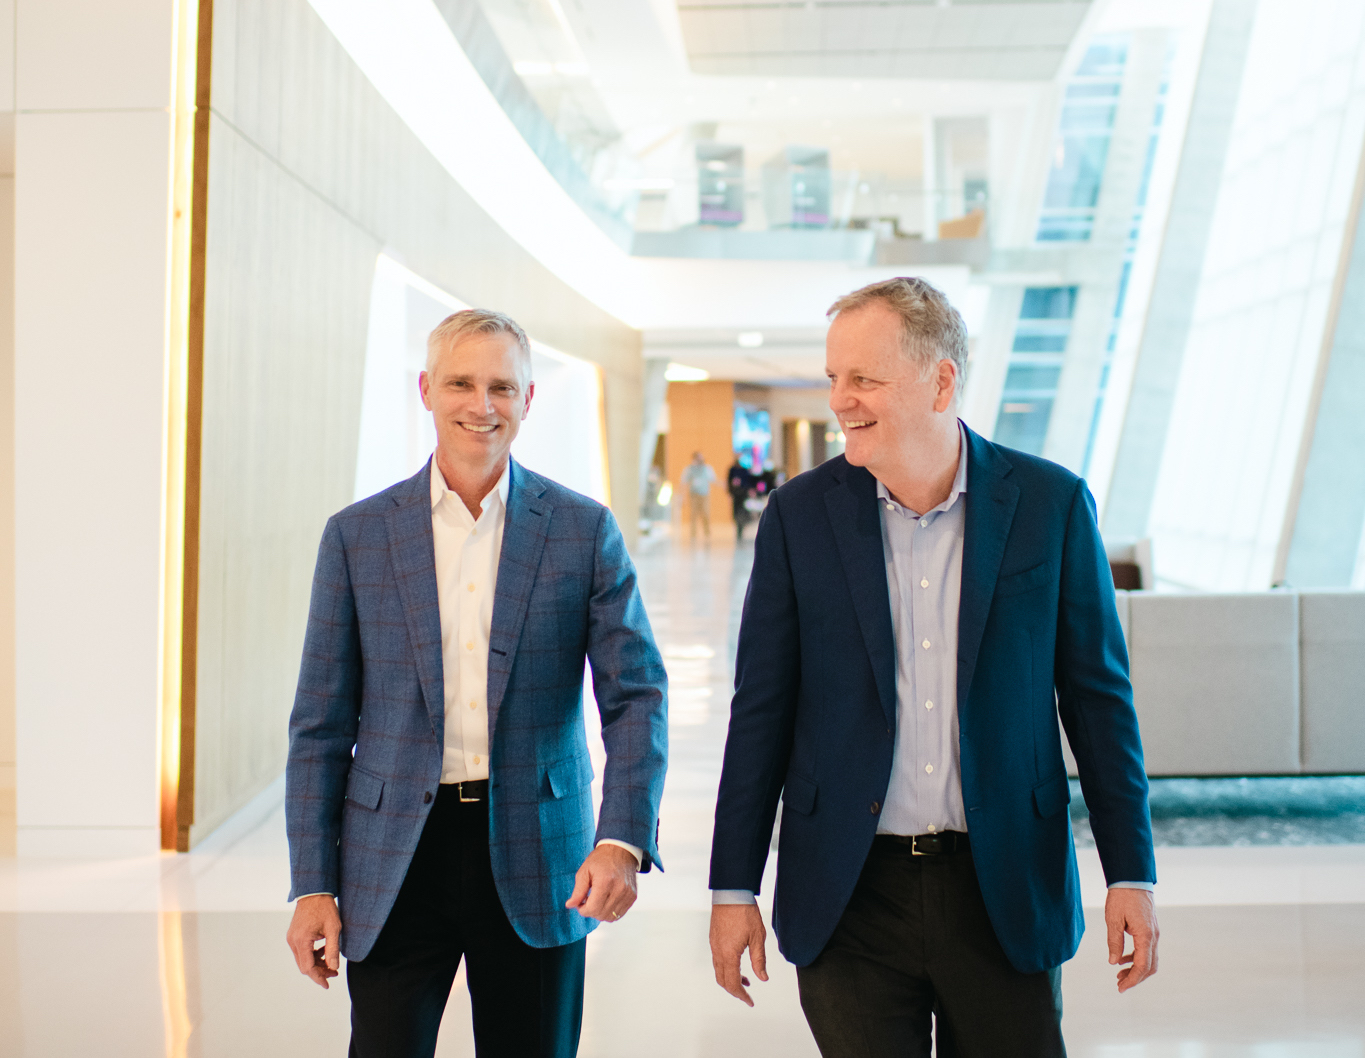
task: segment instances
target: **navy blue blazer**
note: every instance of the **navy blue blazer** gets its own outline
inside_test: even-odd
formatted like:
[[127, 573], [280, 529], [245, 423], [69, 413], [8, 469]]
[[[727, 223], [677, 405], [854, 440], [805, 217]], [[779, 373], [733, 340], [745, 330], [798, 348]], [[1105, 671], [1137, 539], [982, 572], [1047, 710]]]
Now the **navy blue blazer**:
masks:
[[[1058, 728], [1058, 713], [1075, 756], [1099, 854], [1109, 881], [1156, 881], [1145, 776], [1122, 629], [1091, 497], [1083, 481], [1054, 463], [990, 443], [967, 429], [968, 466], [958, 648], [958, 698], [961, 776], [975, 866], [990, 919], [1009, 961], [1023, 973], [1055, 967], [1073, 956], [1084, 928], [1068, 803], [1071, 799]], [[738, 643], [735, 690], [716, 813], [710, 880], [712, 889], [759, 889], [780, 795], [783, 806], [773, 924], [785, 957], [802, 967], [819, 955], [841, 918], [869, 852], [889, 783], [896, 724], [895, 650], [874, 477], [839, 456], [775, 490], [759, 528]]]
[[[596, 923], [565, 907], [577, 870], [598, 839], [614, 838], [643, 849], [645, 870], [658, 861], [657, 823], [667, 752], [666, 677], [619, 528], [607, 508], [513, 463], [491, 624], [487, 698], [490, 734], [490, 850], [497, 893], [517, 934], [532, 947], [560, 946], [581, 939]], [[417, 845], [441, 777], [444, 741], [444, 677], [431, 515], [429, 462], [416, 476], [341, 511], [326, 523], [316, 569], [286, 767], [286, 813], [291, 865], [291, 897], [320, 891], [338, 894], [343, 927], [341, 949], [348, 959], [365, 959], [388, 916]], [[590, 663], [607, 756], [599, 821], [593, 825], [591, 786], [593, 775], [582, 716], [585, 657]]]

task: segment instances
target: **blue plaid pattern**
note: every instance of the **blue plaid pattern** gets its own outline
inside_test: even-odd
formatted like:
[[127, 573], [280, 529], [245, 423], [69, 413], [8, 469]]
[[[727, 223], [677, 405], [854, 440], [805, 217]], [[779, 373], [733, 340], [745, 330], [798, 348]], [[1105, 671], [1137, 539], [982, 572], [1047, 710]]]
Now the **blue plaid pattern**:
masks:
[[[644, 871], [658, 863], [657, 820], [667, 755], [666, 677], [618, 525], [606, 507], [513, 464], [491, 627], [487, 702], [490, 728], [490, 850], [499, 896], [518, 935], [535, 948], [568, 944], [584, 937], [596, 924], [565, 908], [577, 869], [599, 839], [614, 838], [644, 849]], [[394, 904], [439, 784], [443, 757], [444, 683], [427, 464], [415, 477], [347, 508], [328, 520], [320, 546], [297, 693], [291, 719], [285, 795], [293, 898], [312, 892], [337, 893], [343, 922], [342, 953], [355, 961], [367, 956]], [[582, 690], [585, 657], [590, 664], [607, 755], [600, 818], [593, 827], [591, 794], [592, 768], [584, 730]]]

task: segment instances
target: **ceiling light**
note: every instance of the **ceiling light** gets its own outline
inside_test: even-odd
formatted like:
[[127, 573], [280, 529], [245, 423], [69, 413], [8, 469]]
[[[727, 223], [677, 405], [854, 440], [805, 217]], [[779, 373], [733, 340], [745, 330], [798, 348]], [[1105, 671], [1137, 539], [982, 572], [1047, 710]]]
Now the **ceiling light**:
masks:
[[764, 342], [764, 335], [760, 332], [755, 331], [751, 332], [740, 332], [737, 337], [738, 345], [743, 348], [757, 348], [762, 346]]
[[520, 76], [548, 76], [554, 72], [554, 64], [541, 61], [515, 61], [514, 70]]
[[554, 69], [556, 73], [568, 76], [587, 76], [588, 72], [588, 67], [585, 63], [579, 62], [554, 63]]
[[708, 371], [670, 361], [665, 372], [665, 379], [670, 382], [690, 382], [703, 381], [709, 379], [710, 375]]

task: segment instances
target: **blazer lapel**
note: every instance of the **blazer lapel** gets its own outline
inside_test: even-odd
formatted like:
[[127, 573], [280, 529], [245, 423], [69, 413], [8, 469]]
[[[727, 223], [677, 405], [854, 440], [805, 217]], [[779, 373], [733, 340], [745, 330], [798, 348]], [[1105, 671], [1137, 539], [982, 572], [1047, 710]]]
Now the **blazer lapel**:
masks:
[[896, 655], [875, 480], [867, 470], [844, 464], [840, 483], [825, 494], [825, 501], [859, 624], [873, 669], [880, 700], [889, 725], [894, 727], [896, 712]]
[[957, 695], [959, 715], [968, 697], [978, 655], [1019, 495], [1018, 487], [1006, 479], [1013, 467], [996, 448], [967, 428], [968, 466], [959, 618]]
[[395, 498], [395, 504], [385, 515], [391, 561], [415, 658], [424, 699], [438, 741], [444, 738], [444, 680], [438, 591], [435, 571], [430, 494], [430, 465], [430, 460]]
[[543, 500], [545, 483], [513, 460], [491, 625], [487, 697], [491, 741], [520, 640], [539, 564], [545, 547], [553, 506]]

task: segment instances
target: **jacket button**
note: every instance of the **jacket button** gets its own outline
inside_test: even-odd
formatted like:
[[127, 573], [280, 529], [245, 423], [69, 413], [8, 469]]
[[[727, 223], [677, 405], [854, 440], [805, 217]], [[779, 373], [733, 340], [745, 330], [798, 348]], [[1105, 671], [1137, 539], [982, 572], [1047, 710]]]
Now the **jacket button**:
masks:
[[870, 810], [871, 814], [878, 814], [880, 810], [880, 806], [879, 802], [875, 801], [870, 804]]
[[423, 804], [428, 804], [432, 802], [433, 798], [432, 792], [428, 791], [424, 792], [423, 799]]

